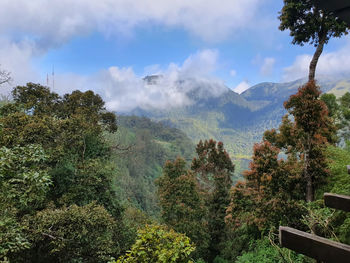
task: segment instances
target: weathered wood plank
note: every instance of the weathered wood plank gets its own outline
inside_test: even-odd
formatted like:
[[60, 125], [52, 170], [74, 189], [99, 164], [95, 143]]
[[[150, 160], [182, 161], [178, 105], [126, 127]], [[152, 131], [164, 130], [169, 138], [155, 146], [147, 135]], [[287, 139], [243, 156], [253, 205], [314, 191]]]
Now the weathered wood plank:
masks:
[[348, 212], [350, 212], [350, 196], [334, 194], [330, 193], [325, 193], [324, 196], [324, 201], [326, 206], [328, 207], [337, 209], [342, 210]]
[[330, 240], [288, 227], [279, 226], [279, 234], [280, 242], [281, 246], [287, 248], [315, 259], [327, 263], [350, 263], [350, 246]]

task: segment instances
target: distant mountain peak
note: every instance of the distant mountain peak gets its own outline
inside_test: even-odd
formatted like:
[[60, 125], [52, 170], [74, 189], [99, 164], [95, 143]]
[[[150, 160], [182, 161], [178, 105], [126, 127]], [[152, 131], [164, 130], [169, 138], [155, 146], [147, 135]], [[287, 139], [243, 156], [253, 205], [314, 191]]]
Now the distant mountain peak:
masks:
[[159, 74], [159, 75], [154, 74], [156, 75], [148, 75], [143, 78], [143, 81], [147, 82], [145, 83], [149, 85], [154, 85], [158, 84], [161, 79], [163, 79], [163, 75]]

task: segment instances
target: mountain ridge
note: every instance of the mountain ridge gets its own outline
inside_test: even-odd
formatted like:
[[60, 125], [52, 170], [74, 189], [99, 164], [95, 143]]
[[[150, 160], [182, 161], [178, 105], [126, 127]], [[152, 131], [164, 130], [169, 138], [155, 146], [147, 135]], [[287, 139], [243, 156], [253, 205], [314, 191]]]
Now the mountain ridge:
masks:
[[[299, 79], [294, 81], [285, 83], [280, 83], [266, 82], [255, 85], [241, 94], [236, 93], [227, 87], [222, 93], [216, 96], [202, 96], [203, 93], [208, 91], [208, 87], [196, 87], [192, 89], [186, 94], [193, 103], [189, 105], [164, 109], [143, 109], [139, 108], [127, 113], [138, 116], [144, 116], [156, 121], [159, 121], [172, 127], [180, 129], [196, 144], [201, 138], [203, 140], [211, 138], [224, 143], [225, 147], [233, 158], [240, 159], [250, 159], [253, 145], [261, 140], [264, 131], [269, 129], [276, 128], [280, 125], [281, 119], [286, 112], [283, 106], [283, 102], [287, 100], [289, 96], [297, 92], [298, 89], [307, 79]], [[350, 91], [350, 78], [336, 79], [327, 77], [323, 77], [317, 80], [323, 92], [327, 92], [336, 90], [340, 88], [340, 91]], [[154, 84], [154, 78], [152, 80]]]

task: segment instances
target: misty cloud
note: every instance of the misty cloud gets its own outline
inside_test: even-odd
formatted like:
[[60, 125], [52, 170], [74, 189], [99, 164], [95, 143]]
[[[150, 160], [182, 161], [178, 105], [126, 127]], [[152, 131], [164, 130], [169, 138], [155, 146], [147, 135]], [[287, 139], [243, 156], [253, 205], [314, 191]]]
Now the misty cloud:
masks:
[[[56, 75], [56, 79], [55, 92], [62, 93], [70, 92], [73, 89], [85, 90], [92, 89], [103, 97], [109, 110], [113, 110], [119, 112], [129, 111], [138, 107], [144, 109], [156, 108], [157, 109], [166, 109], [170, 107], [177, 107], [193, 104], [189, 94], [195, 91], [198, 98], [205, 98], [219, 96], [228, 89], [221, 80], [215, 79], [212, 75], [216, 68], [218, 63], [218, 52], [215, 50], [204, 50], [191, 55], [180, 65], [172, 63], [166, 68], [162, 70], [159, 66], [153, 67], [154, 66], [147, 67], [146, 71], [150, 74], [157, 74], [158, 76], [152, 84], [143, 80], [143, 76], [138, 76], [131, 67], [122, 68], [115, 66], [109, 68], [88, 76], [83, 76], [75, 74]], [[151, 71], [154, 68], [155, 72]]]
[[[36, 52], [33, 42], [29, 40], [25, 40], [18, 42], [14, 43], [4, 38], [0, 38], [0, 63], [1, 69], [5, 70], [10, 72], [13, 80], [12, 85], [20, 85], [24, 84], [29, 81], [40, 81], [40, 76], [35, 68], [32, 63], [32, 58]], [[1, 87], [1, 93], [7, 95], [10, 91], [10, 86], [5, 85]]]

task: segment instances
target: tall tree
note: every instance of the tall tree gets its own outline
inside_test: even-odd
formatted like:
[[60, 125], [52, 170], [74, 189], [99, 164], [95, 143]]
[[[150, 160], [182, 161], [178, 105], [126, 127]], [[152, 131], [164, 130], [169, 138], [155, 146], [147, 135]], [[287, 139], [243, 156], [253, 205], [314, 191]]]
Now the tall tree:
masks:
[[323, 183], [325, 178], [328, 174], [326, 160], [324, 152], [327, 143], [336, 143], [336, 129], [329, 116], [326, 104], [319, 98], [321, 91], [314, 81], [311, 81], [299, 88], [297, 93], [289, 98], [284, 105], [288, 112], [294, 118], [294, 122], [288, 119], [288, 115], [284, 117], [282, 124], [279, 129], [279, 133], [274, 130], [265, 132], [264, 138], [280, 148], [284, 149], [287, 154], [296, 154], [302, 163], [303, 169], [303, 177], [306, 185], [305, 190], [306, 201], [310, 202], [314, 200], [314, 192], [316, 187]]
[[224, 147], [222, 142], [217, 143], [211, 139], [211, 140], [198, 143], [196, 150], [198, 157], [194, 158], [192, 162], [191, 169], [198, 175], [203, 187], [203, 189], [207, 194], [207, 200], [209, 212], [208, 219], [208, 225], [210, 237], [210, 244], [209, 248], [210, 254], [210, 259], [212, 259], [219, 254], [220, 246], [225, 238], [225, 222], [226, 210], [230, 202], [230, 196], [229, 191], [232, 185], [231, 177], [232, 177], [234, 170], [234, 165]]
[[322, 54], [324, 45], [327, 44], [331, 37], [340, 37], [348, 33], [349, 29], [346, 24], [346, 23], [340, 20], [332, 14], [319, 9], [315, 3], [315, 0], [284, 0], [284, 5], [280, 13], [279, 18], [281, 22], [279, 29], [283, 31], [288, 29], [290, 30], [290, 34], [293, 38], [292, 43], [294, 44], [303, 45], [307, 43], [312, 44], [317, 48], [310, 63], [309, 68], [309, 81], [314, 80], [317, 63], [321, 54]]
[[273, 227], [278, 227], [280, 223], [291, 226], [295, 226], [301, 217], [300, 208], [297, 203], [300, 200], [304, 199], [302, 183], [300, 172], [300, 165], [291, 154], [286, 160], [277, 158], [280, 153], [280, 149], [274, 146], [269, 142], [265, 140], [254, 146], [252, 161], [249, 167], [250, 169], [244, 172], [245, 182], [239, 182], [232, 190], [232, 198], [231, 203], [227, 212], [227, 223], [230, 223], [233, 229], [237, 229], [241, 227], [245, 224], [257, 227], [261, 232], [265, 233]]
[[208, 248], [207, 217], [207, 210], [198, 186], [197, 180], [192, 172], [186, 169], [186, 163], [182, 158], [178, 158], [173, 162], [167, 161], [164, 167], [163, 174], [156, 182], [158, 186], [158, 195], [160, 200], [160, 204], [162, 208], [162, 217], [165, 223], [173, 228], [178, 232], [186, 234], [196, 246], [196, 256], [200, 255], [203, 257], [206, 253]]

